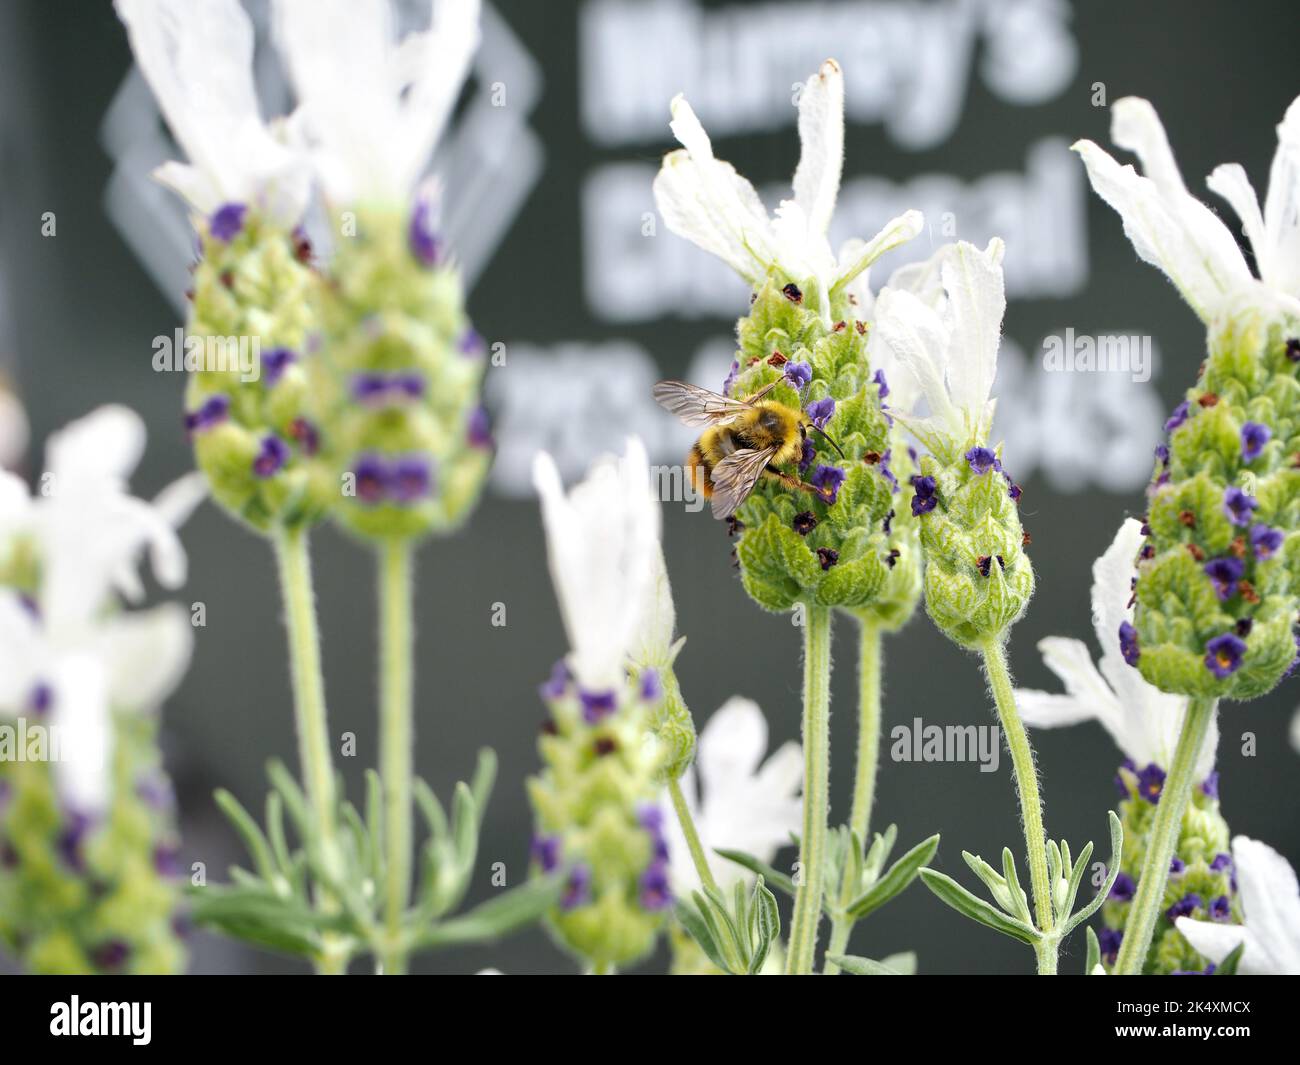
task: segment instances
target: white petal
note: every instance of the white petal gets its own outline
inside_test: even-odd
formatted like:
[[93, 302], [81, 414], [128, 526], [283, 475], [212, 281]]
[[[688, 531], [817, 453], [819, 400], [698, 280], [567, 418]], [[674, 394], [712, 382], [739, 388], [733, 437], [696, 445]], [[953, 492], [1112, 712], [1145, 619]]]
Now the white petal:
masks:
[[653, 570], [649, 593], [646, 597], [641, 615], [636, 627], [630, 653], [630, 660], [640, 666], [666, 667], [672, 663], [673, 634], [675, 627], [675, 610], [671, 587], [661, 546], [657, 544], [652, 560]]
[[287, 225], [299, 221], [309, 193], [304, 163], [275, 140], [260, 116], [253, 76], [254, 35], [252, 25], [238, 0], [116, 0], [117, 13], [125, 24], [135, 57], [154, 93], [171, 129], [193, 165], [189, 168], [171, 163], [156, 176], [180, 193], [201, 213], [209, 214], [224, 202], [261, 202]]
[[1266, 953], [1252, 930], [1245, 926], [1191, 919], [1186, 917], [1180, 917], [1175, 922], [1178, 930], [1197, 952], [1216, 965], [1220, 964], [1226, 956], [1244, 942], [1246, 946], [1238, 968], [1239, 975], [1267, 975], [1275, 972]]
[[188, 667], [193, 645], [193, 630], [186, 610], [178, 604], [168, 603], [150, 610], [120, 613], [105, 622], [99, 641], [99, 651], [107, 668], [107, 685], [111, 704], [115, 709], [154, 711], [178, 686]]
[[655, 573], [654, 553], [658, 550], [660, 511], [650, 491], [648, 463], [642, 443], [630, 437], [623, 458], [605, 457], [596, 461], [585, 480], [565, 496], [554, 461], [545, 452], [538, 455], [534, 468], [534, 481], [540, 497], [551, 571], [572, 651], [571, 666], [581, 685], [591, 692], [607, 691], [621, 682], [626, 662]]
[[844, 88], [842, 71], [834, 60], [828, 59], [806, 83], [800, 96], [798, 126], [801, 148], [800, 160], [793, 179], [794, 200], [800, 205], [812, 233], [827, 234], [839, 189], [843, 162], [844, 134]]
[[763, 268], [746, 247], [741, 233], [733, 231], [719, 213], [711, 208], [700, 169], [685, 150], [677, 150], [667, 154], [653, 183], [653, 192], [657, 208], [669, 230], [719, 258], [743, 278], [752, 282], [760, 276]]
[[1121, 215], [1126, 233], [1140, 257], [1163, 270], [1201, 317], [1208, 322], [1219, 311], [1225, 298], [1251, 285], [1254, 280], [1233, 237], [1217, 216], [1186, 191], [1157, 116], [1148, 101], [1127, 97], [1117, 102], [1113, 110], [1113, 140], [1138, 154], [1149, 177], [1140, 176], [1131, 166], [1122, 166], [1091, 141], [1080, 141], [1073, 147], [1082, 157], [1094, 190]]
[[867, 352], [868, 363], [872, 370], [882, 372], [889, 389], [889, 395], [883, 402], [888, 408], [905, 416], [913, 412], [922, 394], [921, 384], [915, 374], [897, 358], [892, 347], [881, 340], [879, 332], [874, 328], [869, 331]]
[[1128, 605], [1132, 597], [1132, 579], [1136, 574], [1136, 559], [1142, 544], [1142, 522], [1130, 517], [1123, 522], [1110, 546], [1094, 563], [1092, 568], [1093, 580], [1091, 591], [1093, 620], [1103, 659], [1114, 656], [1123, 659], [1119, 649], [1119, 632], [1122, 622], [1131, 621], [1133, 611]]
[[1015, 693], [1016, 704], [1026, 725], [1035, 728], [1051, 728], [1068, 726], [1097, 719], [1094, 705], [1067, 695], [1046, 692], [1034, 689], [1016, 688]]
[[301, 115], [294, 120], [313, 142], [313, 161], [327, 193], [338, 205], [363, 201], [402, 202], [409, 198], [440, 136], [463, 83], [478, 42], [479, 0], [430, 3], [431, 29], [396, 41], [395, 14], [391, 0], [276, 0], [273, 8], [276, 44], [285, 59], [301, 103]]
[[145, 447], [146, 433], [143, 421], [134, 411], [122, 405], [106, 405], [71, 423], [48, 438], [46, 446], [46, 468], [55, 478], [54, 492], [63, 492], [62, 482], [69, 480], [93, 482], [125, 482], [138, 464]]
[[177, 529], [186, 522], [197, 507], [208, 495], [207, 481], [204, 475], [196, 471], [182, 476], [163, 489], [153, 500], [153, 507], [167, 523]]
[[882, 344], [889, 348], [893, 357], [913, 374], [929, 405], [931, 417], [944, 425], [960, 424], [961, 418], [949, 399], [946, 378], [949, 342], [948, 329], [937, 313], [910, 292], [885, 288], [877, 297], [873, 329]]
[[910, 210], [889, 221], [875, 236], [855, 250], [855, 257], [847, 263], [843, 262], [843, 254], [835, 285], [836, 290], [843, 288], [884, 254], [914, 238], [924, 226], [924, 216], [920, 211]]
[[1264, 249], [1255, 248], [1261, 276], [1268, 285], [1292, 297], [1300, 298], [1300, 96], [1291, 103], [1277, 131], [1279, 143], [1271, 168], [1264, 210], [1264, 219], [1266, 235]]
[[1207, 187], [1227, 201], [1239, 218], [1244, 232], [1254, 251], [1262, 270], [1261, 254], [1267, 256], [1268, 248], [1263, 217], [1255, 191], [1249, 180], [1243, 167], [1238, 164], [1230, 163], [1217, 166], [1206, 180]]
[[764, 762], [756, 777], [757, 784], [761, 791], [778, 799], [792, 799], [801, 793], [803, 782], [804, 768], [802, 748], [798, 742], [787, 741]]
[[15, 592], [6, 588], [0, 588], [0, 716], [12, 717], [21, 712], [26, 705], [33, 686], [47, 667], [48, 657], [39, 626], [29, 610], [24, 606]]
[[1272, 972], [1300, 975], [1300, 890], [1295, 871], [1282, 855], [1266, 844], [1243, 836], [1233, 838], [1232, 851], [1246, 923], [1257, 938], [1272, 966]]
[[738, 696], [730, 699], [714, 713], [699, 735], [696, 760], [707, 804], [723, 793], [741, 784], [755, 773], [766, 751], [768, 739], [768, 726], [762, 711], [754, 701]]
[[754, 188], [727, 163], [715, 158], [708, 137], [688, 102], [681, 95], [672, 100], [670, 128], [687, 151], [667, 154], [654, 184], [656, 204], [670, 229], [723, 259], [747, 280], [754, 281], [763, 276], [775, 256], [775, 240], [767, 213]]
[[988, 430], [985, 422], [995, 374], [1002, 322], [1006, 301], [1001, 261], [1003, 248], [1001, 241], [994, 240], [984, 252], [967, 242], [958, 242], [940, 268], [948, 301], [951, 355], [948, 364], [949, 389], [953, 405], [965, 414], [968, 429], [976, 429], [980, 443]]
[[77, 811], [90, 815], [98, 815], [107, 809], [111, 795], [110, 780], [110, 763], [112, 743], [112, 724], [104, 665], [94, 654], [76, 653], [61, 660], [53, 684], [51, 724], [59, 730], [59, 758], [55, 765], [55, 775], [62, 800]]

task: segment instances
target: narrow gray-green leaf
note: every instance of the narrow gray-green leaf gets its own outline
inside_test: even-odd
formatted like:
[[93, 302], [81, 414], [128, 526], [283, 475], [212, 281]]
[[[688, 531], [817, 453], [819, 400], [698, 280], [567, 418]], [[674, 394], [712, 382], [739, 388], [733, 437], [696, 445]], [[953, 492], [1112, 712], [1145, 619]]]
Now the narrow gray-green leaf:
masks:
[[945, 903], [976, 922], [1033, 946], [1039, 937], [1035, 930], [975, 896], [951, 878], [934, 870], [923, 869], [919, 875], [929, 889]]
[[924, 867], [933, 859], [939, 844], [940, 836], [935, 834], [914, 847], [895, 862], [870, 888], [851, 903], [847, 909], [848, 915], [855, 921], [863, 919], [906, 889]]
[[1108, 878], [1093, 900], [1067, 920], [1061, 934], [1062, 938], [1097, 911], [1108, 896], [1119, 874], [1123, 840], [1123, 830], [1119, 819], [1113, 810], [1108, 812], [1111, 842], [1111, 857]]
[[727, 860], [737, 864], [763, 877], [767, 883], [791, 897], [796, 894], [796, 889], [791, 878], [756, 858], [744, 852], [715, 848], [715, 853]]

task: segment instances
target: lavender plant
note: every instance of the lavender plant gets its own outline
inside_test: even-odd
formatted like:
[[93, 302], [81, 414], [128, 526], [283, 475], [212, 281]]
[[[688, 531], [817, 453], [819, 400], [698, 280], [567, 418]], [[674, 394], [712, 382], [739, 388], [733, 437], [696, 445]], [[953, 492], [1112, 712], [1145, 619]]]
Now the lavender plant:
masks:
[[1250, 700], [1274, 688], [1295, 662], [1300, 589], [1295, 579], [1300, 511], [1300, 471], [1296, 467], [1300, 348], [1300, 231], [1295, 223], [1300, 186], [1300, 100], [1292, 104], [1283, 120], [1263, 212], [1241, 166], [1216, 167], [1207, 184], [1236, 210], [1254, 252], [1260, 277], [1253, 275], [1227, 226], [1187, 191], [1158, 117], [1148, 101], [1127, 97], [1113, 108], [1112, 140], [1139, 156], [1146, 176], [1118, 163], [1090, 140], [1077, 143], [1095, 191], [1118, 212], [1139, 256], [1162, 269], [1207, 326], [1207, 353], [1193, 385], [1166, 424], [1170, 442], [1157, 449], [1142, 548], [1138, 551], [1134, 619], [1114, 633], [1126, 661], [1157, 689], [1189, 697], [1188, 708], [1163, 786], [1117, 964], [1119, 973], [1141, 972], [1157, 924], [1182, 821], [1220, 699]]
[[[805, 797], [796, 900], [786, 972], [804, 974], [812, 972], [823, 905], [834, 923], [833, 951], [842, 954], [864, 887], [862, 862], [874, 780], [879, 727], [880, 632], [903, 624], [917, 599], [920, 564], [912, 522], [895, 507], [899, 471], [909, 473], [907, 454], [880, 402], [889, 385], [882, 374], [872, 374], [866, 353], [869, 324], [854, 284], [878, 257], [919, 233], [922, 217], [915, 210], [897, 217], [869, 242], [850, 241], [836, 257], [827, 239], [843, 162], [843, 75], [830, 59], [797, 93], [802, 154], [793, 179], [793, 194], [770, 219], [753, 189], [730, 165], [715, 158], [708, 137], [684, 98], [673, 100], [672, 130], [684, 148], [666, 156], [655, 184], [656, 201], [668, 227], [725, 261], [753, 286], [750, 311], [737, 325], [738, 352], [722, 392], [737, 401], [759, 393], [798, 412], [818, 432], [806, 434], [793, 472], [757, 481], [730, 521], [745, 590], [764, 610], [801, 612], [804, 641], [804, 713]], [[830, 620], [836, 609], [857, 616], [862, 624], [861, 737], [853, 818], [832, 845], [828, 837]]]
[[[447, 917], [468, 891], [483, 811], [496, 770], [491, 752], [482, 753], [472, 784], [458, 786], [450, 817], [413, 771], [412, 554], [420, 537], [456, 527], [473, 507], [489, 463], [491, 441], [478, 397], [484, 344], [467, 323], [460, 277], [440, 236], [431, 194], [414, 190], [456, 101], [478, 41], [478, 3], [429, 3], [430, 28], [397, 40], [389, 0], [355, 3], [278, 0], [273, 9], [277, 43], [300, 101], [292, 126], [261, 123], [252, 73], [253, 29], [237, 0], [123, 0], [117, 5], [137, 56], [191, 164], [169, 163], [156, 174], [191, 204], [198, 243], [189, 331], [192, 341], [255, 341], [255, 365], [196, 359], [187, 394], [186, 426], [214, 498], [242, 522], [273, 540], [281, 569], [303, 784], [274, 762], [264, 828], [227, 792], [217, 795], [253, 857], [254, 872], [235, 871], [233, 885], [205, 887], [195, 898], [195, 919], [252, 941], [312, 959], [320, 972], [342, 972], [356, 952], [370, 950], [384, 972], [402, 972], [412, 950], [492, 937], [539, 915], [550, 903], [554, 885], [528, 886], [458, 919]], [[370, 775], [363, 812], [342, 798], [332, 765], [307, 534], [327, 514], [376, 547], [380, 561], [380, 772]], [[332, 255], [316, 256], [302, 226], [316, 185], [333, 229]], [[429, 829], [418, 860], [419, 890], [412, 902], [417, 805]]]
[[0, 946], [35, 973], [173, 973], [183, 971], [186, 957], [174, 801], [157, 745], [157, 709], [176, 687], [188, 666], [193, 636], [186, 610], [174, 602], [146, 609], [124, 609], [144, 594], [135, 567], [147, 547], [159, 582], [172, 590], [185, 582], [186, 558], [174, 531], [204, 495], [203, 481], [193, 474], [170, 486], [152, 503], [128, 495], [127, 480], [143, 452], [145, 432], [141, 419], [124, 407], [103, 407], [50, 437], [39, 495], [16, 476], [0, 470]]

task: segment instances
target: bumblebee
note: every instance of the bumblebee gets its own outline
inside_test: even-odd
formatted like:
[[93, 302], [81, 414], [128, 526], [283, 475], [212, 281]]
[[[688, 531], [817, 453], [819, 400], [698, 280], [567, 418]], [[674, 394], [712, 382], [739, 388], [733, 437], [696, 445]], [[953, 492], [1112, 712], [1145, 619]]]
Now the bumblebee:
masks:
[[843, 456], [837, 444], [804, 417], [801, 411], [765, 397], [780, 382], [780, 378], [745, 400], [736, 400], [681, 381], [669, 380], [656, 383], [652, 394], [658, 403], [688, 426], [705, 428], [703, 433], [692, 447], [686, 461], [693, 488], [711, 500], [713, 516], [718, 519], [730, 518], [764, 476], [791, 488], [822, 496], [817, 488], [779, 469], [799, 462], [808, 430], [816, 431]]

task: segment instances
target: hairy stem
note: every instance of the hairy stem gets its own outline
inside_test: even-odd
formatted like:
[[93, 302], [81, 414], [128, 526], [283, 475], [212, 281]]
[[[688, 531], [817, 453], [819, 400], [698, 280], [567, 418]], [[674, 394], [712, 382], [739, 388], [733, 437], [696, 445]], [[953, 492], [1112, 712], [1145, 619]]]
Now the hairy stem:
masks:
[[1189, 700], [1171, 767], [1162, 787], [1134, 899], [1128, 917], [1114, 972], [1121, 975], [1140, 975], [1149, 950], [1168, 878], [1170, 866], [1194, 783], [1195, 767], [1217, 708], [1217, 701], [1209, 698], [1194, 698]]
[[402, 923], [409, 896], [411, 880], [413, 760], [412, 658], [413, 648], [411, 545], [405, 538], [391, 538], [382, 544], [380, 558], [380, 770], [383, 784], [386, 873], [384, 892], [384, 920], [386, 944], [380, 958], [385, 974], [400, 974], [406, 970], [406, 950], [402, 942]]
[[1014, 700], [1013, 687], [1002, 642], [996, 638], [990, 638], [982, 646], [985, 671], [994, 696], [1001, 724], [1012, 759], [1023, 823], [1037, 927], [1045, 936], [1042, 949], [1036, 948], [1039, 975], [1055, 974], [1057, 941], [1053, 935], [1054, 921], [1041, 802], [1032, 748]]
[[786, 968], [788, 975], [812, 974], [822, 905], [825, 854], [829, 808], [829, 731], [831, 612], [829, 608], [809, 604], [804, 621], [804, 680], [802, 729], [805, 767], [803, 803], [803, 822], [799, 858], [799, 878], [794, 906]]
[[[881, 718], [882, 654], [882, 633], [879, 625], [864, 620], [861, 624], [859, 666], [859, 727], [854, 792], [850, 823], [851, 832], [865, 845], [874, 800]], [[834, 918], [828, 954], [844, 954], [853, 926], [853, 920], [841, 916]], [[852, 882], [850, 875], [851, 864], [846, 858], [839, 898], [839, 909], [844, 909], [850, 904], [859, 885]], [[823, 971], [828, 975], [838, 974], [840, 968], [833, 962], [827, 961]]]
[[669, 793], [673, 807], [687, 843], [693, 862], [702, 884], [709, 889], [718, 890], [718, 885], [708, 864], [707, 857], [680, 785], [679, 779], [671, 779], [668, 784]]
[[[338, 874], [337, 809], [334, 768], [330, 749], [320, 647], [309, 547], [306, 529], [280, 527], [273, 537], [287, 626], [300, 770], [320, 841], [322, 859], [331, 871]], [[335, 975], [346, 970], [348, 948], [336, 937], [327, 937], [323, 953], [317, 960], [317, 972]], [[323, 892], [317, 901], [327, 913], [336, 909], [338, 903]]]

